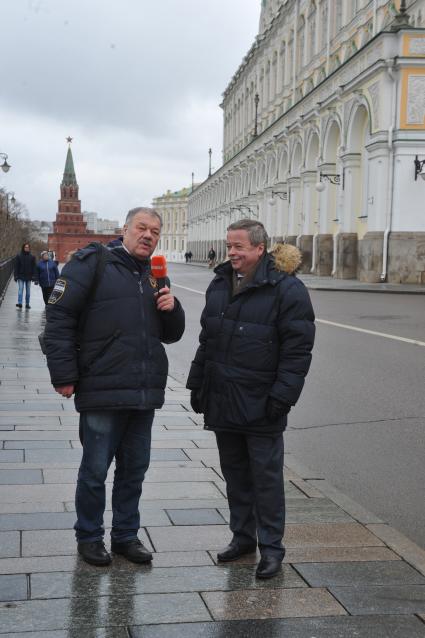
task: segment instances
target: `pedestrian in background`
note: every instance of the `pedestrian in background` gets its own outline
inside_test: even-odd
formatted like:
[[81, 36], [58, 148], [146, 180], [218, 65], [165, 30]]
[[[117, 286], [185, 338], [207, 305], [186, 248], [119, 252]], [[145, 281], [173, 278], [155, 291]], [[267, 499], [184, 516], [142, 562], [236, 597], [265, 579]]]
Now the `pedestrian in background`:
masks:
[[30, 244], [26, 242], [22, 245], [21, 252], [16, 255], [14, 263], [14, 279], [18, 284], [18, 301], [15, 307], [22, 308], [23, 304], [23, 291], [25, 285], [25, 304], [27, 309], [30, 309], [30, 299], [31, 281], [36, 280], [36, 260], [30, 251]]
[[212, 246], [208, 254], [208, 266], [209, 268], [213, 268], [215, 264], [216, 254], [216, 253], [213, 247]]
[[191, 391], [191, 405], [195, 412], [204, 414], [205, 428], [216, 433], [222, 473], [226, 482], [230, 513], [230, 528], [234, 536], [229, 545], [216, 556], [220, 562], [227, 562], [256, 551], [257, 541], [261, 556], [255, 575], [260, 578], [271, 578], [279, 572], [285, 553], [282, 543], [285, 521], [285, 505], [283, 475], [284, 444], [283, 433], [287, 424], [287, 415], [299, 398], [310, 363], [315, 331], [313, 310], [306, 287], [294, 274], [301, 261], [298, 248], [281, 244], [272, 255], [266, 252], [268, 237], [263, 224], [253, 220], [241, 220], [228, 226], [227, 245], [229, 260], [215, 269], [216, 275], [206, 291], [206, 304], [201, 317], [200, 343], [190, 370], [187, 386]]
[[42, 292], [45, 305], [47, 305], [47, 303], [56, 281], [59, 277], [59, 272], [57, 264], [50, 258], [48, 251], [43, 251], [41, 254], [41, 259], [37, 265], [37, 280], [35, 283], [40, 285]]

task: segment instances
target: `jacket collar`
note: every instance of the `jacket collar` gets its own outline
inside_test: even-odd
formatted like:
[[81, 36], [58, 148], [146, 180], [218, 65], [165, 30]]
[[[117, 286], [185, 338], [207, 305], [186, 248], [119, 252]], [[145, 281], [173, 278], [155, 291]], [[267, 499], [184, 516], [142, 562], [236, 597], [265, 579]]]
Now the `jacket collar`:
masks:
[[[258, 287], [269, 284], [274, 286], [286, 277], [287, 273], [275, 269], [273, 257], [267, 252], [260, 261], [251, 282], [246, 286], [245, 291], [253, 287]], [[218, 277], [222, 277], [231, 281], [233, 270], [230, 261], [226, 261], [215, 268], [214, 271]]]

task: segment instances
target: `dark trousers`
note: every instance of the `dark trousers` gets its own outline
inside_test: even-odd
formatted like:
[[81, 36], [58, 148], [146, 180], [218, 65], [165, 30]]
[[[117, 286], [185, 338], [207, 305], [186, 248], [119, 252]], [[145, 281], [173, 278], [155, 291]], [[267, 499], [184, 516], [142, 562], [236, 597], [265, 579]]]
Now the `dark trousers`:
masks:
[[75, 501], [76, 505], [77, 520], [74, 526], [78, 542], [91, 542], [101, 540], [104, 535], [103, 518], [105, 507], [105, 485], [108, 469], [115, 456], [115, 470], [112, 494], [112, 509], [113, 513], [111, 538], [118, 542], [124, 542], [136, 538], [140, 524], [139, 503], [144, 477], [150, 463], [151, 431], [155, 410], [143, 411], [132, 410], [112, 411], [112, 410], [82, 412], [80, 416], [80, 436], [83, 446], [83, 455], [78, 475]]
[[285, 552], [282, 543], [285, 524], [285, 502], [283, 476], [283, 466], [284, 450], [283, 435], [272, 437], [266, 437], [220, 432], [216, 434], [222, 472], [227, 486], [227, 494], [230, 510], [230, 527], [235, 541], [242, 545], [256, 544], [258, 536], [258, 545], [262, 555], [273, 555], [283, 558]]
[[53, 286], [49, 287], [42, 287], [43, 300], [44, 300], [45, 305], [47, 305], [50, 295], [53, 289]]

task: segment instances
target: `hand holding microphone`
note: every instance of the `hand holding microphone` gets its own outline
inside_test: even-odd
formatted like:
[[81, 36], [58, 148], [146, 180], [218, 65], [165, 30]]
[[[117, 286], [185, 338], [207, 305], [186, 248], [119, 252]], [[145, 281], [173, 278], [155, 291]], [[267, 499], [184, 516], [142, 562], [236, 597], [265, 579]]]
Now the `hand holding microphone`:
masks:
[[170, 288], [166, 285], [167, 269], [167, 265], [166, 258], [161, 255], [156, 255], [151, 258], [151, 271], [158, 283], [157, 302], [157, 309], [161, 311], [170, 312], [174, 309], [175, 303], [174, 297], [170, 292]]

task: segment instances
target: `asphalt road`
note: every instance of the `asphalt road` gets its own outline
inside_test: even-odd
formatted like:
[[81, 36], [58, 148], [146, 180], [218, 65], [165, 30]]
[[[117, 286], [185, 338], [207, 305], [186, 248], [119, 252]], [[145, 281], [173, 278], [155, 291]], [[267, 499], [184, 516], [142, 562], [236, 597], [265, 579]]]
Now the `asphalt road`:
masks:
[[[318, 322], [316, 342], [311, 370], [299, 403], [291, 413], [287, 432], [285, 436], [286, 449], [320, 478], [324, 478], [353, 499], [425, 548], [425, 390], [425, 347], [381, 336], [321, 323], [324, 320], [409, 339], [425, 342], [425, 296], [333, 291], [310, 291]], [[204, 301], [203, 294], [214, 273], [204, 268], [170, 264], [170, 275], [174, 290], [186, 310], [187, 329], [181, 342], [168, 347], [171, 375], [184, 383], [198, 341], [199, 321]]]

